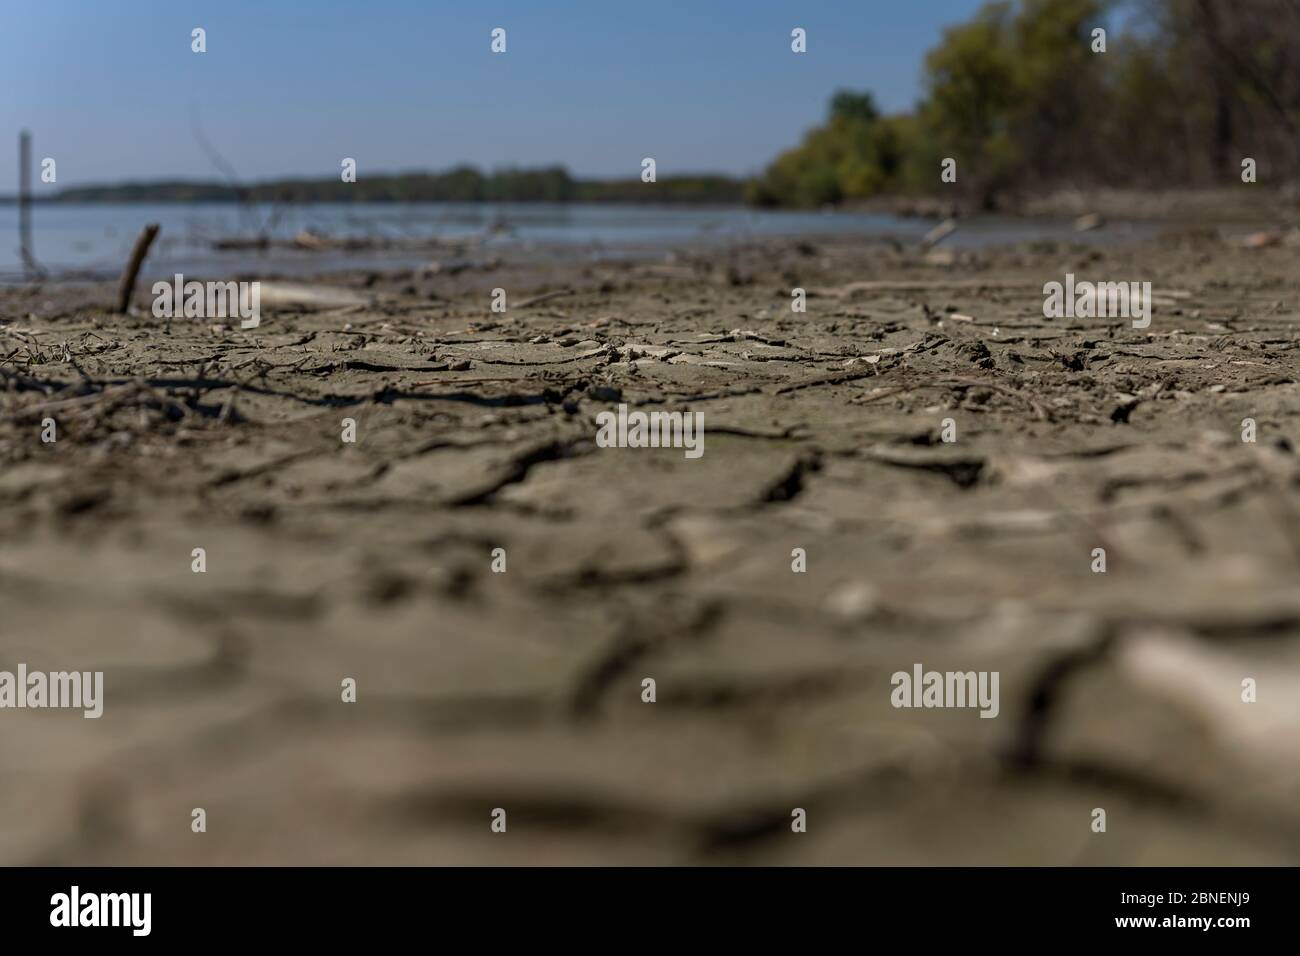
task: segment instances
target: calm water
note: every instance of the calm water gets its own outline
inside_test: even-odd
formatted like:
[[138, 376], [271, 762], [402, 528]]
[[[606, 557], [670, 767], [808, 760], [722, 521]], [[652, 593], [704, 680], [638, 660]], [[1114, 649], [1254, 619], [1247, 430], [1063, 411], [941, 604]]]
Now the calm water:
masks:
[[[218, 274], [257, 270], [299, 272], [349, 268], [417, 266], [452, 253], [433, 249], [316, 253], [289, 250], [223, 252], [211, 250], [212, 239], [255, 236], [269, 225], [272, 237], [287, 240], [305, 228], [339, 238], [364, 237], [404, 240], [478, 238], [484, 248], [563, 249], [586, 256], [614, 256], [681, 245], [765, 237], [837, 235], [890, 236], [913, 242], [934, 225], [932, 221], [848, 212], [782, 212], [732, 208], [692, 208], [566, 204], [319, 204], [243, 208], [234, 204], [37, 204], [33, 209], [35, 255], [51, 271], [82, 270], [118, 274], [142, 225], [157, 221], [163, 228], [143, 272], [149, 277], [175, 273]], [[1092, 240], [1136, 228], [1115, 226], [1082, 237], [1074, 235], [1069, 223], [990, 218], [966, 221], [944, 244], [965, 247], [1041, 238], [1080, 238]], [[0, 278], [14, 278], [21, 268], [17, 236], [17, 206], [0, 204]]]

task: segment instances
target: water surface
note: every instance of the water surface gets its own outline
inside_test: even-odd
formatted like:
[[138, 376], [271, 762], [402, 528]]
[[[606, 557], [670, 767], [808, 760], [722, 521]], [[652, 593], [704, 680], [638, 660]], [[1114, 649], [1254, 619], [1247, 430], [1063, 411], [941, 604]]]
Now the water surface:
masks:
[[[313, 252], [280, 249], [216, 251], [212, 240], [265, 235], [287, 241], [304, 229], [339, 238], [367, 238], [417, 244], [425, 240], [473, 240], [477, 250], [549, 248], [597, 258], [684, 245], [776, 237], [858, 236], [891, 237], [913, 243], [935, 225], [931, 220], [843, 211], [771, 211], [737, 207], [712, 208], [542, 203], [319, 203], [243, 206], [228, 203], [164, 204], [40, 204], [33, 206], [33, 230], [36, 259], [51, 272], [84, 271], [114, 275], [119, 273], [142, 226], [152, 221], [161, 224], [161, 233], [142, 274], [147, 278], [173, 274], [228, 274], [253, 271], [314, 272], [342, 269], [416, 267], [453, 253], [431, 248]], [[1075, 234], [1067, 221], [988, 217], [966, 220], [944, 245], [966, 248], [1037, 239], [1079, 239], [1097, 241], [1144, 232], [1151, 227], [1115, 224], [1093, 233]], [[14, 279], [20, 272], [16, 205], [0, 204], [0, 277]]]

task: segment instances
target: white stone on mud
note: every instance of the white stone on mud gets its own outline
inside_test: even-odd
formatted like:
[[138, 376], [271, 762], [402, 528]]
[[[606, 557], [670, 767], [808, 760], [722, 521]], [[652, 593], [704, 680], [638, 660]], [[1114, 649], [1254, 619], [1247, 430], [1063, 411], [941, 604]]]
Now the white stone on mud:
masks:
[[839, 585], [827, 595], [824, 606], [829, 612], [843, 620], [853, 622], [868, 619], [878, 608], [878, 593], [873, 586], [865, 582], [856, 581]]

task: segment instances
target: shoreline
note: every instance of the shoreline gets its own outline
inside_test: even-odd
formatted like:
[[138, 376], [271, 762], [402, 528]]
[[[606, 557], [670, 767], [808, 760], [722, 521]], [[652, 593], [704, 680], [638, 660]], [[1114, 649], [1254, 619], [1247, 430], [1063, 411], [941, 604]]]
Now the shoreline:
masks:
[[[165, 231], [143, 267], [141, 281], [170, 277], [179, 272], [211, 279], [290, 276], [307, 279], [356, 271], [399, 274], [496, 268], [513, 263], [550, 262], [559, 267], [619, 260], [647, 262], [681, 255], [728, 255], [731, 248], [808, 244], [883, 243], [899, 254], [912, 250], [930, 254], [934, 266], [977, 250], [996, 252], [1042, 243], [1114, 249], [1156, 241], [1178, 242], [1192, 234], [1233, 244], [1253, 235], [1261, 242], [1295, 243], [1300, 229], [1286, 220], [1252, 219], [1243, 213], [1217, 221], [1110, 220], [1103, 217], [1015, 216], [984, 214], [943, 222], [939, 239], [932, 241], [929, 220], [899, 216], [892, 221], [871, 224], [869, 232], [853, 233], [845, 220], [836, 220], [834, 229], [776, 234], [697, 231], [688, 237], [631, 238], [605, 242], [581, 237], [541, 239], [509, 234], [431, 235], [423, 238], [379, 237], [366, 233], [336, 235], [309, 230], [258, 240], [201, 238], [192, 233], [178, 236]], [[120, 273], [121, 259], [100, 256], [100, 265], [46, 263], [46, 283], [110, 281]], [[0, 286], [22, 285], [29, 281], [15, 263], [0, 274]]]

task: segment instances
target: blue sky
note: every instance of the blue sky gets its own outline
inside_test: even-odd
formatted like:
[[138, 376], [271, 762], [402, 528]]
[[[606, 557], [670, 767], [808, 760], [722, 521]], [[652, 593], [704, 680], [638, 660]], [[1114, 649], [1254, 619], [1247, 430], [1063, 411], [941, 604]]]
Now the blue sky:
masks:
[[[696, 171], [755, 172], [822, 118], [829, 95], [840, 87], [871, 90], [886, 111], [908, 110], [919, 96], [922, 57], [940, 38], [942, 27], [970, 17], [982, 0], [514, 0], [508, 3], [467, 0], [0, 0], [0, 195], [15, 191], [17, 130], [33, 131], [35, 159], [51, 155], [58, 163], [58, 186], [157, 178], [220, 178], [192, 134], [194, 120], [243, 179], [337, 175], [342, 157], [356, 157], [359, 173], [442, 168], [465, 162], [485, 168], [562, 164], [578, 175], [637, 176], [642, 156], [655, 156], [660, 176]], [[799, 25], [808, 31], [808, 53], [790, 53], [790, 30]], [[508, 52], [490, 53], [490, 30], [507, 29]], [[190, 30], [206, 28], [208, 52], [191, 53]]]

